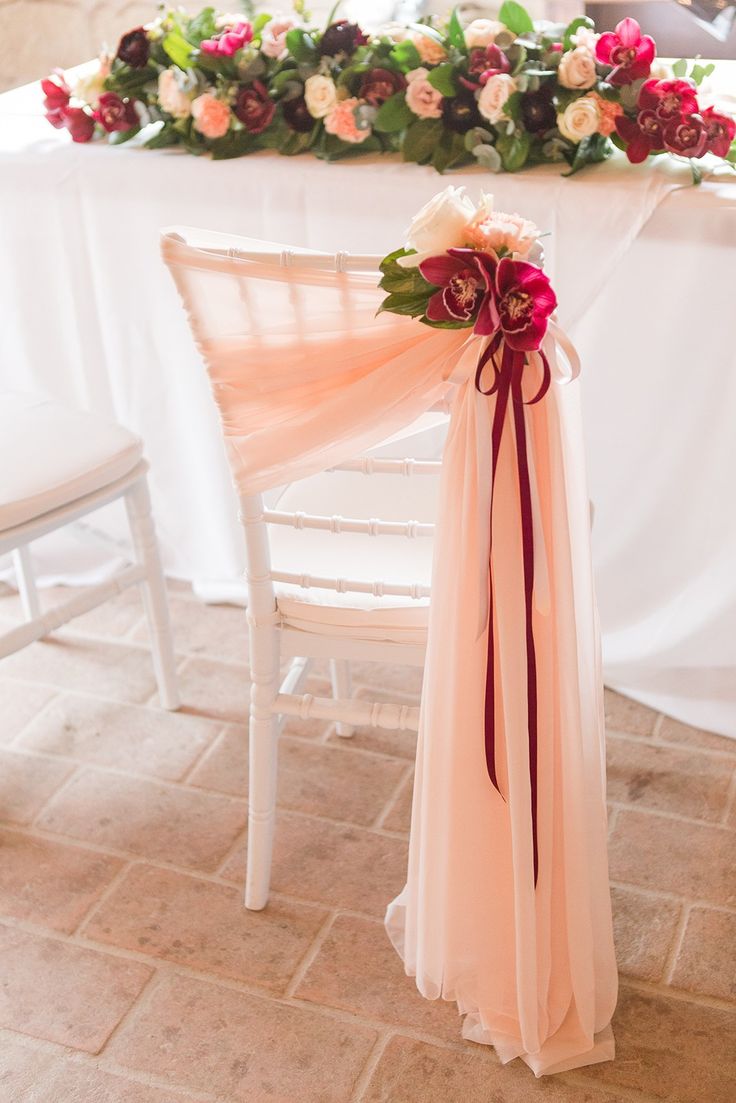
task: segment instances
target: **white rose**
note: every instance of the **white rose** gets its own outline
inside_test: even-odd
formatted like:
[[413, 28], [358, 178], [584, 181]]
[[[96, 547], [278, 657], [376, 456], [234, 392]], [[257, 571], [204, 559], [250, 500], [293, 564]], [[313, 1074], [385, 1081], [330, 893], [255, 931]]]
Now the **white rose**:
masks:
[[461, 247], [464, 243], [468, 226], [477, 211], [471, 200], [466, 196], [464, 187], [449, 186], [433, 197], [415, 216], [407, 232], [407, 247], [417, 251], [417, 255], [402, 259], [401, 263], [406, 267], [414, 267], [428, 256], [441, 254], [454, 247]]
[[517, 89], [516, 83], [510, 75], [502, 73], [497, 73], [488, 80], [481, 90], [478, 102], [478, 108], [481, 115], [493, 124], [508, 119], [503, 109], [508, 99]]
[[586, 46], [579, 46], [563, 54], [560, 60], [558, 71], [558, 81], [564, 87], [570, 89], [589, 89], [596, 83], [597, 77], [594, 54]]
[[316, 119], [323, 118], [330, 113], [337, 103], [337, 96], [336, 87], [331, 77], [315, 74], [306, 80], [304, 90], [306, 105], [311, 116]]
[[480, 18], [472, 21], [464, 30], [465, 44], [469, 48], [485, 47], [494, 43], [499, 34], [507, 30], [504, 24], [490, 19]]
[[103, 55], [100, 59], [96, 69], [81, 76], [74, 86], [73, 93], [74, 98], [79, 100], [94, 109], [98, 108], [100, 95], [105, 91], [104, 83], [110, 72], [111, 64], [110, 59]]
[[600, 36], [589, 27], [581, 26], [571, 37], [571, 41], [575, 47], [584, 47], [594, 54], [597, 42]]
[[262, 31], [261, 50], [265, 56], [276, 59], [281, 58], [287, 54], [286, 38], [287, 32], [295, 26], [292, 19], [285, 18], [283, 19], [273, 19], [268, 22]]
[[161, 109], [176, 118], [181, 119], [189, 117], [191, 113], [191, 97], [182, 89], [179, 78], [173, 69], [168, 69], [161, 72], [158, 79], [158, 101]]
[[557, 116], [557, 124], [561, 134], [570, 141], [577, 143], [597, 132], [601, 121], [600, 109], [595, 99], [589, 96], [584, 96], [570, 103], [563, 113]]

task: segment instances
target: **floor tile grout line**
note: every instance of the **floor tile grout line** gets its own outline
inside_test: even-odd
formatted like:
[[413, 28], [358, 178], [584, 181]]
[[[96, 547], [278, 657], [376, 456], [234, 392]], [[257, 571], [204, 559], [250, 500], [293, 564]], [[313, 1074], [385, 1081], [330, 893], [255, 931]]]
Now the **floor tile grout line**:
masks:
[[84, 937], [84, 932], [90, 921], [94, 918], [104, 905], [114, 894], [136, 864], [135, 860], [123, 863], [123, 864], [80, 920], [70, 935], [76, 937]]
[[726, 826], [730, 826], [729, 822], [733, 811], [736, 807], [736, 766], [733, 771], [728, 793], [726, 797], [725, 804], [721, 820], [721, 823]]
[[716, 1010], [721, 1010], [733, 1014], [736, 1007], [736, 1000], [730, 1000], [710, 995], [703, 992], [696, 992], [671, 985], [646, 981], [642, 979], [627, 975], [622, 978], [622, 987], [645, 994], [668, 998], [683, 1003], [689, 1003]]
[[[40, 687], [53, 690], [57, 694], [71, 694], [88, 699], [115, 705], [124, 705], [148, 710], [163, 711], [158, 704], [154, 706], [149, 703], [152, 699], [157, 700], [157, 688], [144, 701], [118, 698], [114, 696], [91, 693], [87, 690], [32, 678], [23, 678], [16, 676], [4, 675], [0, 672], [0, 679], [11, 681], [18, 685]], [[193, 715], [186, 712], [182, 712], [177, 715]]]
[[[221, 877], [223, 871], [233, 859], [234, 860], [241, 850], [247, 848], [247, 825], [242, 831], [238, 832], [237, 836], [228, 848], [222, 860], [217, 865], [214, 872], [216, 876]], [[245, 878], [243, 875], [242, 882], [243, 894], [245, 890]]]
[[392, 792], [382, 809], [371, 825], [375, 829], [383, 829], [385, 821], [390, 814], [395, 808], [401, 794], [407, 783], [411, 778], [414, 770], [413, 764], [407, 764], [407, 767]]
[[[606, 741], [621, 742], [647, 747], [654, 750], [671, 750], [677, 753], [701, 756], [710, 761], [734, 762], [735, 754], [733, 750], [707, 747], [686, 743], [660, 739], [653, 740], [652, 737], [647, 737], [627, 732], [614, 728], [606, 728]], [[725, 735], [721, 737], [726, 742], [736, 742]]]
[[103, 1054], [116, 1036], [121, 1032], [125, 1025], [140, 1009], [144, 1009], [149, 1005], [153, 994], [158, 987], [162, 974], [158, 965], [150, 966], [148, 962], [144, 962], [151, 968], [151, 973], [134, 999], [107, 1036], [98, 1053]]
[[692, 907], [689, 902], [682, 907], [676, 928], [668, 948], [668, 952], [662, 972], [662, 982], [668, 987], [672, 986], [674, 974], [681, 949], [683, 945]]
[[689, 904], [694, 907], [712, 910], [728, 914], [736, 914], [736, 907], [715, 903], [702, 898], [693, 899], [688, 896], [657, 889], [650, 889], [644, 886], [611, 878], [610, 883], [611, 888], [627, 891], [658, 901], [664, 901], [679, 904]]
[[374, 1045], [357, 1077], [351, 1094], [349, 1103], [360, 1103], [364, 1098], [369, 1085], [390, 1041], [394, 1036], [393, 1031], [387, 1030], [383, 1034], [379, 1034]]
[[[222, 741], [228, 729], [228, 723], [222, 723], [218, 731], [217, 730], [212, 739], [207, 742], [196, 755], [194, 759], [184, 771], [177, 780], [177, 783], [192, 789], [191, 780], [193, 775], [202, 763], [206, 761], [213, 752], [215, 747]], [[201, 788], [199, 785], [195, 788]]]
[[25, 722], [8, 743], [4, 744], [2, 749], [16, 749], [22, 738], [30, 727], [50, 709], [52, 705], [65, 695], [63, 690], [57, 689], [48, 699], [34, 715]]
[[[58, 786], [44, 799], [27, 826], [35, 828], [38, 820], [53, 802], [59, 794], [69, 787], [80, 772], [80, 765], [77, 763], [65, 763], [70, 767], [68, 772]], [[28, 757], [32, 758], [45, 756], [39, 756], [29, 755]]]
[[284, 997], [289, 998], [294, 997], [296, 991], [320, 952], [330, 932], [339, 913], [337, 909], [333, 909], [328, 914], [316, 933], [296, 967], [284, 991]]
[[656, 717], [652, 729], [650, 739], [654, 740], [658, 740], [660, 732], [664, 724], [665, 720], [664, 714], [660, 712]]
[[[626, 1085], [605, 1081], [600, 1083], [602, 1093], [608, 1093], [610, 1098], [615, 1098], [615, 1103], [661, 1103], [661, 1097], [656, 1097], [645, 1091]], [[576, 1070], [562, 1074], [561, 1083], [584, 1089], [590, 1092], [593, 1085], [590, 1079]], [[591, 1096], [591, 1103], [596, 1102]], [[616, 1096], [612, 1096], [615, 1090]]]
[[685, 816], [674, 811], [655, 808], [650, 805], [634, 804], [608, 798], [607, 802], [611, 807], [623, 812], [654, 816], [663, 819], [669, 819], [692, 827], [707, 828], [726, 833], [730, 832], [730, 827], [716, 820], [704, 820]]

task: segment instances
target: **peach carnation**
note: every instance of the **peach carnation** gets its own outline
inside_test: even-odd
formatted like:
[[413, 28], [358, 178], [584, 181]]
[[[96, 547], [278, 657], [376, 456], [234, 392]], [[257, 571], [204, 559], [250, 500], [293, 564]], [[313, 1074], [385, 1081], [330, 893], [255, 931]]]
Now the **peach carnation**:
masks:
[[623, 109], [620, 104], [614, 102], [603, 98], [593, 91], [588, 95], [595, 100], [599, 109], [600, 121], [598, 127], [598, 132], [607, 137], [616, 131], [616, 121], [619, 116], [623, 114]]
[[411, 40], [416, 48], [422, 61], [428, 64], [433, 65], [438, 64], [446, 59], [447, 55], [446, 51], [442, 45], [429, 35], [421, 32], [417, 32], [412, 35]]
[[354, 109], [359, 106], [361, 101], [356, 96], [338, 102], [325, 118], [324, 123], [327, 132], [336, 136], [342, 141], [355, 144], [361, 143], [371, 135], [371, 128], [367, 126], [363, 128], [358, 127]]
[[191, 104], [191, 111], [194, 121], [194, 127], [207, 138], [216, 139], [224, 136], [229, 129], [231, 118], [229, 105], [209, 93], [204, 93], [196, 98]]
[[540, 234], [535, 224], [516, 213], [493, 212], [492, 207], [492, 197], [485, 197], [477, 213], [467, 229], [467, 244], [480, 249], [491, 249], [495, 251], [503, 249], [522, 257], [526, 257]]

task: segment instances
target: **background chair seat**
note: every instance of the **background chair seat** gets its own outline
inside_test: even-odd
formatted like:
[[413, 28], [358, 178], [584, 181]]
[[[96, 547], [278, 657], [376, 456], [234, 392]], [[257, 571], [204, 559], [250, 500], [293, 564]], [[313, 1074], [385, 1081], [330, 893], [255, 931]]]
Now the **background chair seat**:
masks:
[[91, 414], [64, 406], [38, 396], [12, 392], [0, 395], [0, 437], [4, 455], [13, 458], [0, 469], [0, 531], [12, 528], [107, 486], [131, 471], [142, 458], [142, 443], [138, 437], [121, 426]]
[[[337, 539], [332, 533], [272, 524], [270, 536], [273, 569], [302, 575], [341, 578], [372, 583], [375, 579], [430, 587], [433, 538], [343, 533]], [[306, 631], [408, 643], [423, 643], [427, 635], [429, 599], [346, 592], [275, 582], [278, 607], [288, 624]], [[437, 479], [424, 476], [402, 477], [341, 472], [325, 472], [291, 485], [280, 496], [274, 508], [283, 512], [367, 520], [436, 522]]]

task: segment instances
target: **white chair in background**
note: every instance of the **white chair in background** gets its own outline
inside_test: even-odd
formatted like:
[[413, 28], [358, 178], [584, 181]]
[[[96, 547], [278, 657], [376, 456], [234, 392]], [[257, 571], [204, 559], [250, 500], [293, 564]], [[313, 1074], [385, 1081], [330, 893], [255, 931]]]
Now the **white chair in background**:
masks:
[[[119, 425], [32, 394], [0, 393], [0, 556], [12, 551], [26, 622], [0, 636], [0, 659], [41, 638], [132, 585], [140, 585], [150, 628], [153, 658], [161, 705], [168, 710], [179, 708], [174, 656], [165, 587], [152, 518], [141, 439]], [[73, 522], [119, 498], [124, 498], [137, 560], [104, 583], [87, 587], [70, 599], [42, 613], [28, 549], [31, 541]]]
[[[419, 709], [406, 703], [350, 698], [349, 662], [360, 661], [423, 667], [428, 624], [432, 549], [440, 460], [383, 458], [370, 453], [288, 486], [268, 509], [261, 495], [240, 496], [240, 517], [245, 531], [251, 678], [248, 845], [245, 899], [247, 908], [261, 910], [268, 902], [276, 807], [278, 736], [287, 715], [335, 722], [339, 735], [351, 735], [355, 726], [417, 731]], [[381, 257], [284, 251], [261, 242], [253, 251], [242, 249], [243, 240], [178, 228], [171, 232], [210, 253], [233, 255], [227, 241], [238, 242], [237, 257], [253, 263], [256, 276], [258, 263], [305, 267], [324, 272], [378, 272]], [[300, 692], [313, 659], [330, 660], [334, 698], [320, 697]], [[425, 423], [430, 428], [447, 409], [441, 404]], [[280, 671], [287, 658], [293, 659], [283, 680]], [[296, 290], [291, 307], [300, 310]], [[421, 432], [423, 418], [413, 427]]]

